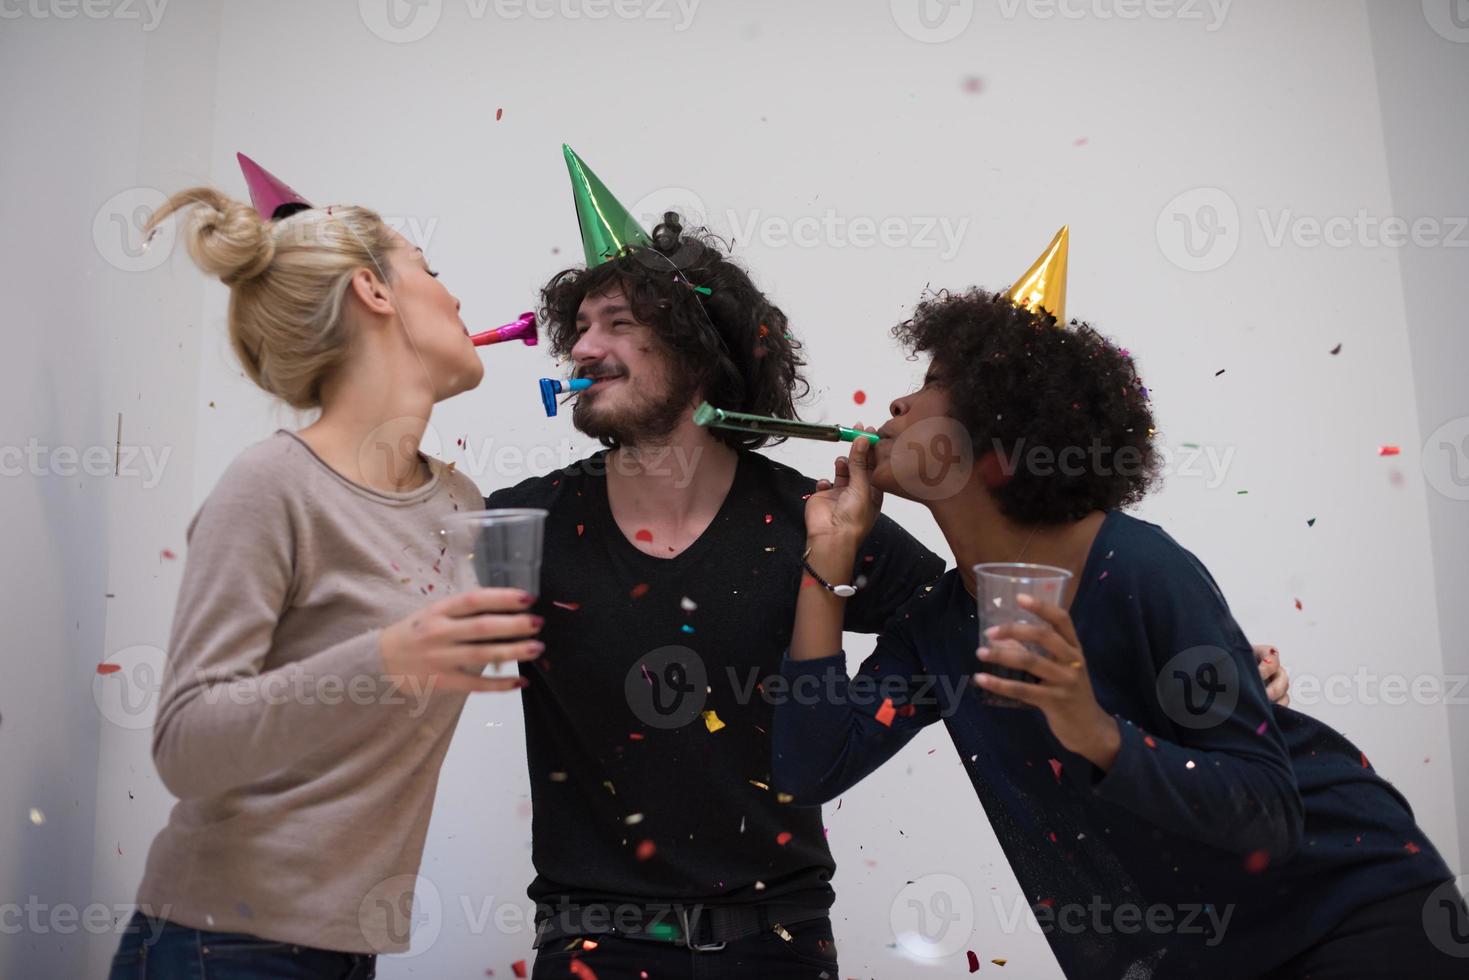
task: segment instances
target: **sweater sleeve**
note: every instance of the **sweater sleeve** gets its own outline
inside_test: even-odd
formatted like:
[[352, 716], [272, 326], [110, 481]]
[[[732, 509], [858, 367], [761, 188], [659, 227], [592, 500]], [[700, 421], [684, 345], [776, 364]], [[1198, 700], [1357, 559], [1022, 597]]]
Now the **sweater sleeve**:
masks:
[[[242, 466], [243, 458], [231, 467], [197, 514], [189, 530], [187, 558], [173, 624], [153, 738], [153, 756], [162, 781], [177, 798], [214, 796], [263, 778], [299, 759], [305, 745], [315, 752], [348, 745], [361, 738], [362, 726], [353, 723], [355, 715], [366, 715], [393, 687], [380, 662], [378, 629], [349, 636], [308, 657], [269, 669], [265, 667], [277, 622], [290, 600], [294, 563], [294, 539], [290, 506], [281, 483], [272, 479], [270, 466]], [[332, 707], [322, 706], [330, 691]]]
[[942, 718], [936, 678], [925, 675], [903, 621], [896, 616], [854, 678], [847, 677], [844, 652], [801, 662], [786, 657], [781, 670], [788, 689], [774, 712], [772, 777], [777, 789], [794, 796], [798, 805], [816, 805], [834, 798], [880, 767], [926, 726]]
[[1256, 668], [1252, 647], [1232, 616], [1223, 596], [1201, 562], [1167, 537], [1134, 581], [1131, 629], [1145, 647], [1148, 699], [1166, 733], [1148, 733], [1131, 720], [1119, 719], [1122, 742], [1116, 761], [1105, 774], [1081, 762], [1096, 794], [1173, 833], [1257, 860], [1279, 860], [1295, 851], [1303, 832], [1304, 810], [1287, 749]]

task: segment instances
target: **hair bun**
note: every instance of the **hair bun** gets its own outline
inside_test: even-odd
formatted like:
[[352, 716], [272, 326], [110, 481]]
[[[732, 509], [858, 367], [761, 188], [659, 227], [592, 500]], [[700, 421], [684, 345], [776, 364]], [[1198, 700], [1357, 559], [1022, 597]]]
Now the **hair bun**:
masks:
[[663, 221], [655, 227], [652, 234], [652, 238], [655, 248], [665, 254], [673, 254], [680, 246], [683, 229], [679, 215], [673, 211], [664, 212]]
[[198, 265], [206, 272], [216, 276], [225, 284], [232, 287], [263, 274], [274, 256], [275, 244], [268, 225], [251, 206], [214, 192], [201, 194], [196, 198], [186, 239], [188, 250]]

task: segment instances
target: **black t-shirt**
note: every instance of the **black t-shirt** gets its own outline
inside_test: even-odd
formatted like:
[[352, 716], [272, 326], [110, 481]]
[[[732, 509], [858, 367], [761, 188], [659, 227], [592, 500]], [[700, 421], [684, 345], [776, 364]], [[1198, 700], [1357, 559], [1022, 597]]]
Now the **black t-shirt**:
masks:
[[[762, 679], [777, 674], [790, 642], [805, 546], [804, 507], [815, 481], [758, 453], [741, 451], [731, 489], [709, 528], [683, 552], [666, 560], [641, 552], [614, 522], [607, 496], [606, 451], [489, 496], [485, 506], [546, 508], [545, 558], [536, 612], [545, 617], [543, 657], [520, 668], [531, 684], [522, 692], [533, 807], [533, 862], [538, 874], [528, 893], [537, 902], [675, 901], [714, 904], [777, 903], [829, 907], [834, 862], [826, 842], [819, 808], [797, 806], [770, 788], [772, 706], [762, 697]], [[941, 575], [944, 562], [885, 516], [863, 545], [854, 572], [860, 591], [848, 601], [845, 628], [877, 633], [914, 590]]]

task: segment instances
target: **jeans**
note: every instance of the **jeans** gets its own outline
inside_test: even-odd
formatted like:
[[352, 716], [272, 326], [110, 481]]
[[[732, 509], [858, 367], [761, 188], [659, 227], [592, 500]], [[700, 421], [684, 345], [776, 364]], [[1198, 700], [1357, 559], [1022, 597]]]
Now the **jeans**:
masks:
[[340, 952], [264, 939], [246, 934], [213, 932], [191, 928], [135, 912], [125, 931], [113, 960], [108, 980], [371, 980], [375, 975], [376, 956], [369, 954]]

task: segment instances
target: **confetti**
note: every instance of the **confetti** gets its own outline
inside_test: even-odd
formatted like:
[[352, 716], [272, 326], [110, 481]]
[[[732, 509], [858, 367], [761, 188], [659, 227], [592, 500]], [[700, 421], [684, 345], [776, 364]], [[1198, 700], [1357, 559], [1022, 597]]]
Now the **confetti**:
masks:
[[656, 846], [652, 840], [643, 840], [638, 845], [636, 849], [636, 856], [638, 860], [645, 861], [653, 857], [656, 852]]
[[1316, 518], [1311, 518], [1307, 520], [1308, 527], [1313, 527], [1316, 522]]
[[519, 960], [512, 963], [511, 968], [514, 975], [519, 980], [524, 980], [527, 976], [527, 964], [525, 960]]
[[687, 597], [683, 597], [680, 604], [682, 609], [687, 612], [695, 611], [698, 608], [696, 603], [691, 599]]
[[695, 628], [688, 624], [683, 624], [681, 628], [681, 632], [688, 634], [692, 634], [696, 632]]
[[640, 598], [650, 590], [651, 586], [647, 583], [639, 583], [632, 588], [629, 594], [631, 598], [635, 599]]
[[29, 814], [30, 821], [36, 826], [42, 826], [45, 822], [46, 818], [43, 812], [37, 808], [31, 808]]
[[1257, 736], [1264, 734], [1268, 726], [1268, 722], [1262, 721], [1255, 731]]
[[1002, 967], [1005, 966], [1008, 961], [1004, 958], [994, 958], [990, 961], [994, 964]]
[[1143, 741], [1146, 746], [1151, 749], [1156, 749], [1157, 743], [1150, 735], [1145, 735]]
[[1360, 756], [1361, 763], [1361, 767], [1365, 769], [1371, 767], [1368, 760], [1364, 753], [1359, 752]]
[[1396, 456], [1400, 455], [1400, 447], [1391, 445], [1385, 445], [1378, 448], [1378, 455], [1382, 457]]
[[853, 399], [858, 406], [864, 404], [867, 398], [866, 393], [860, 389], [854, 392]]
[[1080, 137], [1073, 142], [1073, 146], [1080, 147], [1087, 145], [1090, 139], [1086, 137]]
[[1105, 580], [1109, 575], [1109, 571], [1104, 570], [1099, 577], [1098, 580], [1099, 581]]
[[793, 936], [779, 923], [775, 923], [772, 928], [775, 933], [787, 943], [793, 942]]
[[176, 560], [178, 555], [169, 548], [163, 548], [160, 553], [160, 557], [165, 560]]
[[972, 950], [967, 951], [968, 967], [970, 973], [977, 972], [980, 968], [980, 964], [977, 956]]
[[1294, 601], [1295, 608], [1299, 611], [1303, 609], [1302, 601], [1298, 597]]
[[625, 825], [631, 826], [636, 825], [642, 822], [645, 814], [639, 813], [628, 814], [624, 819]]
[[768, 525], [772, 523], [774, 519], [772, 514], [767, 513], [764, 517], [764, 522]]
[[791, 833], [786, 831], [782, 831], [777, 835], [776, 839], [777, 845], [784, 846], [794, 837]]
[[576, 526], [577, 533], [579, 537], [584, 535], [585, 528], [584, 524], [579, 523]]
[[1335, 347], [1331, 349], [1329, 353], [1332, 355], [1337, 355], [1341, 352], [1342, 348], [1342, 344], [1338, 343]]
[[496, 121], [500, 121], [503, 117], [504, 112], [503, 108], [497, 108], [496, 113]]
[[653, 540], [653, 535], [651, 531], [647, 529], [641, 529], [636, 532], [635, 539], [639, 541], [647, 542], [651, 543]]
[[1421, 852], [1421, 847], [1414, 842], [1410, 841], [1404, 845], [1404, 849], [1411, 854], [1417, 854]]
[[710, 733], [714, 733], [725, 727], [725, 723], [719, 718], [715, 710], [709, 709], [701, 713], [705, 723], [706, 727]]
[[121, 665], [112, 663], [99, 663], [96, 668], [96, 673], [100, 675], [105, 675], [115, 673], [121, 670]]
[[1265, 870], [1270, 862], [1270, 856], [1268, 850], [1255, 850], [1246, 856], [1243, 869], [1250, 874], [1257, 874]]
[[884, 726], [891, 727], [892, 721], [896, 714], [892, 701], [885, 698], [882, 704], [875, 714], [875, 719]]
[[1061, 781], [1061, 773], [1063, 769], [1063, 763], [1054, 758], [1048, 759], [1048, 761], [1055, 778], [1058, 783]]
[[1224, 374], [1226, 369], [1220, 369], [1214, 373], [1216, 378]]
[[983, 91], [984, 81], [981, 76], [975, 76], [971, 75], [966, 77], [962, 83], [963, 91], [969, 94], [978, 94]]

